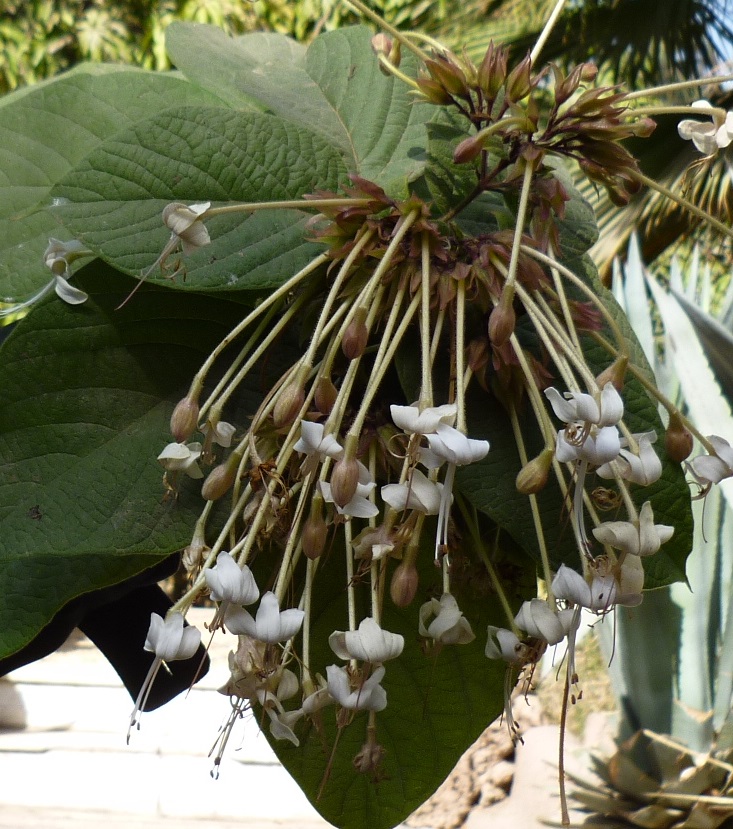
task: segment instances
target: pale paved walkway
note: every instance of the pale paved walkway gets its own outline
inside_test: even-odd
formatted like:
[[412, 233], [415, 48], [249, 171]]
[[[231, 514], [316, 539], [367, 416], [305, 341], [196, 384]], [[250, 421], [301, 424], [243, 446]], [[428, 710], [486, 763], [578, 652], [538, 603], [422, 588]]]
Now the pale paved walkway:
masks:
[[[14, 672], [0, 685], [0, 827], [48, 829], [116, 829], [129, 826], [139, 829], [212, 829], [296, 827], [300, 829], [324, 829], [330, 825], [323, 821], [278, 761], [251, 718], [239, 723], [229, 744], [218, 781], [211, 778], [212, 761], [207, 756], [230, 709], [228, 699], [215, 691], [226, 679], [227, 654], [237, 639], [218, 633], [212, 649], [212, 671], [187, 695], [182, 695], [157, 711], [143, 715], [141, 730], [133, 733], [129, 746], [124, 742], [132, 703], [113, 669], [87, 639], [77, 638], [52, 656]], [[191, 620], [202, 628], [212, 611], [196, 611], [203, 616]]]

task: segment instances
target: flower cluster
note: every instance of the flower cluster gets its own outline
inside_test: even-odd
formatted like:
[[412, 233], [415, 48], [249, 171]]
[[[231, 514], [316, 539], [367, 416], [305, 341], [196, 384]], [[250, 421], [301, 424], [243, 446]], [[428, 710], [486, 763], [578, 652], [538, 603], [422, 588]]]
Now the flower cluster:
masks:
[[[412, 82], [425, 100], [457, 108], [471, 132], [455, 149], [454, 163], [475, 166], [476, 192], [520, 204], [512, 228], [470, 232], [456, 221], [459, 210], [437, 215], [437, 207], [413, 195], [401, 202], [355, 174], [341, 192], [305, 195], [299, 206], [316, 212], [308, 230], [325, 250], [248, 312], [205, 361], [171, 416], [172, 441], [158, 455], [170, 495], [199, 478], [204, 506], [184, 558], [192, 584], [175, 609], [184, 611], [203, 594], [217, 604], [210, 630], [225, 629], [239, 638], [223, 693], [231, 700], [231, 715], [219, 741], [216, 766], [241, 711], [254, 707], [274, 738], [297, 744], [333, 714], [330, 731], [366, 726], [366, 743], [354, 759], [354, 769], [378, 779], [385, 751], [377, 736], [390, 702], [391, 663], [416, 646], [438, 660], [448, 648], [475, 647], [476, 595], [486, 596], [486, 620], [503, 607], [508, 626], [489, 625], [485, 656], [507, 662], [507, 695], [520, 673], [528, 676], [546, 648], [568, 642], [567, 684], [575, 684], [574, 646], [582, 608], [603, 617], [618, 605], [638, 605], [644, 584], [643, 561], [671, 539], [675, 528], [655, 521], [655, 494], [638, 495], [662, 476], [656, 431], [631, 432], [621, 392], [630, 366], [628, 341], [595, 289], [558, 259], [560, 223], [570, 196], [549, 156], [575, 159], [590, 178], [603, 184], [616, 202], [625, 202], [638, 186], [640, 173], [620, 140], [650, 133], [651, 122], [627, 112], [627, 101], [618, 90], [590, 87], [596, 71], [585, 64], [565, 75], [555, 67], [535, 74], [530, 57], [510, 70], [504, 51], [491, 45], [480, 67], [440, 49], [423, 61], [424, 73]], [[515, 451], [522, 469], [510, 472], [533, 524], [540, 567], [537, 594], [523, 593], [519, 610], [485, 539], [503, 534], [499, 510], [467, 482], [479, 479], [494, 492], [493, 457]], [[162, 216], [172, 235], [156, 266], [180, 247], [184, 257], [211, 240], [205, 222], [222, 210], [207, 203], [169, 205]], [[733, 449], [710, 440], [716, 454], [692, 460], [691, 470], [701, 484], [733, 475]], [[559, 524], [569, 515], [570, 532], [561, 552], [548, 552], [547, 518], [538, 507], [537, 493], [554, 487]], [[266, 379], [259, 405], [244, 418], [234, 414], [243, 382], [256, 372]], [[383, 69], [397, 72], [398, 52], [382, 38], [377, 45]], [[609, 366], [587, 353], [585, 331], [596, 335], [608, 353]], [[478, 566], [489, 588], [472, 592], [465, 571]], [[292, 359], [274, 375], [267, 359], [274, 346]], [[413, 637], [392, 631], [412, 612]], [[320, 604], [322, 585], [330, 585], [328, 614]], [[289, 340], [296, 327], [306, 342]], [[597, 476], [608, 486], [590, 488]], [[507, 493], [504, 479], [494, 491]]]

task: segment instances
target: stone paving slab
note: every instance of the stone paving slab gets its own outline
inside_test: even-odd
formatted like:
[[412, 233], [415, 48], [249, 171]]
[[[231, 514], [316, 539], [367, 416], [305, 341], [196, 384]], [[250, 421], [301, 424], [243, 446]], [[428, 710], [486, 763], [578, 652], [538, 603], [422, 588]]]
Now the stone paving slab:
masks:
[[[0, 829], [131, 829], [130, 815], [73, 810], [48, 810], [31, 808], [1, 807], [0, 812]], [[262, 821], [249, 819], [229, 820], [203, 819], [189, 819], [158, 817], [135, 817], [132, 829], [322, 829], [327, 825], [322, 821], [317, 823], [308, 821], [287, 822], [279, 821]]]
[[[250, 714], [238, 722], [221, 766], [219, 780], [212, 780], [210, 750], [231, 710], [228, 698], [216, 692], [228, 677], [227, 656], [237, 638], [219, 633], [211, 647], [212, 670], [196, 687], [156, 711], [142, 715], [140, 731], [134, 730], [128, 747], [125, 736], [133, 704], [114, 671], [89, 641], [77, 636], [50, 657], [17, 670], [0, 682], [0, 793], [0, 827], [110, 827], [207, 826], [211, 820], [217, 828], [236, 826], [298, 827], [304, 829], [324, 829], [330, 825], [323, 821], [279, 762]], [[195, 611], [192, 620], [201, 630], [214, 611]]]

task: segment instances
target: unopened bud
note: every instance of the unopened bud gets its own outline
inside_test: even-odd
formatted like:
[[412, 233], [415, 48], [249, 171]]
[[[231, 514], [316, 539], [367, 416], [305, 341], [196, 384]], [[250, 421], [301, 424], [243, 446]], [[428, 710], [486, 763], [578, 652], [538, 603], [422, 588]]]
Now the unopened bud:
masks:
[[304, 524], [301, 536], [301, 540], [303, 552], [308, 558], [313, 560], [319, 558], [323, 553], [325, 549], [328, 530], [326, 523], [319, 511], [315, 515], [313, 511]]
[[[401, 45], [399, 41], [395, 40], [385, 33], [379, 33], [372, 38], [371, 43], [372, 49], [378, 56], [383, 55], [394, 67], [399, 67], [401, 60]], [[380, 63], [380, 70], [383, 74], [388, 76], [391, 74], [388, 68], [384, 66]]]
[[482, 138], [478, 135], [474, 135], [462, 140], [454, 149], [453, 159], [455, 164], [465, 164], [477, 158], [481, 153], [484, 147]]
[[390, 587], [390, 593], [392, 600], [397, 607], [406, 607], [410, 605], [414, 599], [418, 588], [419, 578], [417, 569], [413, 563], [407, 562], [402, 562], [395, 570], [392, 577]]
[[620, 356], [609, 366], [596, 377], [596, 381], [600, 389], [603, 389], [609, 381], [619, 393], [624, 389], [625, 377], [628, 365], [628, 356]]
[[320, 377], [317, 381], [314, 396], [314, 400], [317, 410], [323, 414], [329, 414], [334, 406], [338, 393], [335, 386], [329, 377]]
[[445, 55], [441, 55], [435, 59], [427, 59], [424, 64], [433, 79], [450, 95], [455, 95], [461, 97], [467, 97], [469, 93], [468, 85], [466, 77], [460, 66], [451, 58]]
[[536, 457], [528, 462], [518, 473], [516, 479], [516, 489], [521, 493], [526, 495], [535, 494], [541, 491], [547, 483], [554, 453], [552, 449], [546, 448]]
[[656, 128], [657, 124], [654, 120], [648, 117], [644, 117], [635, 121], [628, 125], [629, 129], [633, 131], [633, 135], [640, 138], [647, 138], [653, 133]]
[[237, 454], [232, 454], [226, 461], [212, 469], [202, 486], [201, 494], [204, 499], [210, 501], [217, 500], [227, 493], [232, 486], [234, 482], [240, 458]]
[[176, 406], [171, 416], [170, 425], [171, 432], [175, 440], [179, 443], [186, 443], [193, 434], [197, 427], [199, 414], [199, 407], [197, 399], [187, 396], [180, 401]]
[[330, 482], [331, 494], [334, 503], [341, 508], [345, 507], [352, 499], [356, 492], [359, 479], [359, 468], [358, 463], [355, 458], [349, 458], [345, 457], [335, 463]]
[[684, 424], [678, 412], [671, 414], [670, 421], [665, 436], [665, 448], [668, 455], [671, 460], [681, 464], [691, 454], [693, 447], [693, 437], [691, 433]]
[[528, 95], [532, 88], [531, 79], [531, 58], [528, 54], [508, 75], [506, 81], [506, 95], [508, 100], [512, 102], [520, 101]]
[[278, 398], [273, 411], [273, 420], [276, 430], [291, 425], [299, 413], [303, 404], [305, 397], [303, 388], [299, 384], [291, 383], [284, 388]]
[[354, 318], [346, 328], [341, 345], [344, 355], [350, 360], [356, 359], [363, 354], [367, 344], [369, 333], [365, 323], [367, 313], [365, 308], [359, 307], [356, 312]]
[[499, 347], [505, 344], [514, 332], [516, 324], [516, 316], [511, 299], [507, 291], [504, 291], [499, 302], [492, 311], [489, 318], [488, 329], [489, 338], [493, 345]]
[[488, 100], [493, 101], [505, 82], [507, 71], [507, 62], [506, 53], [503, 48], [495, 46], [491, 41], [478, 71], [478, 83]]

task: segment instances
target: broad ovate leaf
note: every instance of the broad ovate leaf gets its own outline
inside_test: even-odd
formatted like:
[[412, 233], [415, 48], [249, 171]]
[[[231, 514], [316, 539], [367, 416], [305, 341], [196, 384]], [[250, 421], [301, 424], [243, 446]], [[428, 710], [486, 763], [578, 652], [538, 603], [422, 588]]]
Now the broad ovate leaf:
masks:
[[[14, 652], [31, 639], [63, 605], [75, 596], [125, 579], [186, 545], [203, 502], [194, 481], [181, 482], [178, 498], [167, 496], [157, 455], [170, 440], [169, 421], [173, 405], [184, 395], [192, 376], [211, 349], [241, 317], [242, 305], [219, 298], [186, 294], [147, 286], [121, 310], [115, 310], [134, 283], [97, 261], [80, 270], [75, 281], [91, 296], [86, 303], [71, 307], [52, 294], [19, 323], [0, 351], [0, 386], [3, 390], [0, 425], [0, 575], [6, 587], [0, 610], [0, 656]], [[252, 414], [259, 398], [245, 389], [240, 396], [245, 412]]]
[[[319, 35], [306, 50], [284, 36], [253, 34], [231, 39], [214, 27], [174, 22], [166, 32], [166, 44], [173, 63], [191, 80], [215, 92], [223, 87], [237, 100], [255, 101], [282, 118], [316, 133], [340, 153], [349, 171], [377, 183], [394, 197], [406, 197], [408, 183], [421, 174], [426, 164], [426, 122], [436, 113], [433, 107], [417, 102], [411, 88], [401, 80], [382, 74], [369, 43], [373, 32], [361, 25]], [[409, 54], [403, 57], [400, 69], [410, 75], [416, 72], [415, 59]]]
[[39, 208], [50, 204], [50, 188], [106, 138], [136, 122], [173, 107], [188, 104], [223, 104], [215, 95], [169, 73], [154, 73], [129, 68], [90, 66], [85, 65], [44, 84], [5, 96], [0, 103], [0, 300], [21, 300], [34, 293], [50, 278], [42, 260], [49, 237], [56, 237], [62, 232], [55, 217]]
[[[171, 236], [161, 218], [163, 209], [172, 202], [191, 204], [210, 203], [214, 207], [233, 203], [296, 200], [318, 188], [335, 188], [346, 179], [346, 170], [339, 153], [314, 133], [275, 116], [261, 113], [206, 107], [185, 107], [167, 111], [138, 123], [107, 140], [80, 163], [52, 191], [59, 203], [54, 211], [69, 231], [117, 268], [138, 277], [154, 264]], [[306, 241], [306, 223], [312, 213], [280, 209], [203, 218], [212, 241], [191, 255], [174, 257], [168, 264], [179, 275], [166, 283], [184, 290], [261, 290], [278, 286], [317, 255], [323, 247]], [[150, 277], [161, 281], [165, 276], [156, 267]]]

